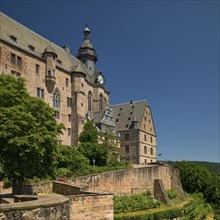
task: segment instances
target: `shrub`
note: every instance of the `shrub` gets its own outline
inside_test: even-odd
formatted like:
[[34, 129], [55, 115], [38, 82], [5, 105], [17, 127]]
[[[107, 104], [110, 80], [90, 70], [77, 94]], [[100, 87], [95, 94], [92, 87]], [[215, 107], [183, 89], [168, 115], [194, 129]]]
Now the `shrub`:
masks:
[[126, 212], [136, 211], [139, 210], [143, 210], [151, 208], [156, 208], [158, 205], [158, 203], [156, 203], [149, 198], [146, 194], [138, 194], [140, 195], [120, 196], [115, 196], [114, 198], [114, 202], [115, 208], [114, 206], [115, 213]]
[[12, 186], [12, 182], [7, 178], [4, 178], [3, 181], [3, 188], [8, 188]]
[[168, 190], [167, 193], [169, 198], [172, 199], [176, 198], [178, 194], [177, 195], [177, 191], [173, 190]]

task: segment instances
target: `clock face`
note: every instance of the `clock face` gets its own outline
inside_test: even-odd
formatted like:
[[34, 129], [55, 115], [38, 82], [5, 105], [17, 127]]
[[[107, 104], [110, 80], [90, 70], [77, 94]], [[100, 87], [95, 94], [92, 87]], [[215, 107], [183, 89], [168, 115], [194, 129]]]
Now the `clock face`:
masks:
[[104, 77], [101, 75], [100, 74], [97, 78], [97, 80], [102, 86], [104, 83]]

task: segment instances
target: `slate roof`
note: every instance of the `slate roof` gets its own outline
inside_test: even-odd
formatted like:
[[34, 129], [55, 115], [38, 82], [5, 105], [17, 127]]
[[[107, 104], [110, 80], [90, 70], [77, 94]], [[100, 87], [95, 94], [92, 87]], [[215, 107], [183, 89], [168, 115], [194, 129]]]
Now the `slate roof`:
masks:
[[[77, 72], [83, 72], [86, 76], [87, 80], [91, 83], [94, 83], [94, 78], [96, 77], [89, 76], [86, 67], [82, 63], [82, 62], [72, 55], [65, 51], [65, 49], [48, 40], [31, 30], [4, 14], [4, 13], [0, 12], [0, 39], [33, 55], [38, 57], [42, 59], [42, 56], [46, 48], [50, 47], [57, 55], [57, 59], [62, 60], [62, 65], [58, 64], [56, 65], [70, 73], [74, 71]], [[16, 43], [11, 39], [16, 39]]]
[[132, 126], [132, 121], [138, 121], [136, 129], [140, 129], [141, 123], [143, 119], [147, 104], [146, 100], [143, 100], [139, 101], [132, 101], [129, 103], [120, 104], [116, 105], [112, 105], [113, 109], [113, 114], [114, 118], [116, 121], [116, 127], [118, 131], [127, 130]]

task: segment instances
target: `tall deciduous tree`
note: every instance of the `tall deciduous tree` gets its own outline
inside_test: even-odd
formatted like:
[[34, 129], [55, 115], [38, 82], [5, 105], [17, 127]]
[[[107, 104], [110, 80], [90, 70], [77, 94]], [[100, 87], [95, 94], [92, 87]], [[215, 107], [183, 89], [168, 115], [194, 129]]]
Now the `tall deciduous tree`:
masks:
[[43, 178], [53, 174], [54, 154], [57, 143], [56, 136], [60, 134], [63, 127], [63, 125], [57, 123], [54, 117], [54, 110], [47, 105], [42, 99], [33, 97], [29, 95], [26, 89], [24, 80], [21, 78], [16, 78], [2, 74], [0, 76], [0, 162], [3, 166], [3, 169], [6, 175], [13, 183], [13, 189], [14, 193], [19, 193], [19, 189], [26, 180], [34, 177]]

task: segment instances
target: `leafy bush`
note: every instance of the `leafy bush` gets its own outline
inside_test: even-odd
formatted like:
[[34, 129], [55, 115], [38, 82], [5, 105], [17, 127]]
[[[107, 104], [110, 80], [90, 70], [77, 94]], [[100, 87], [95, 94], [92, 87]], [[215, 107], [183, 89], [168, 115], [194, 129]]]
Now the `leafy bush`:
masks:
[[178, 194], [177, 195], [177, 191], [173, 190], [167, 190], [168, 197], [171, 199], [172, 199], [176, 198]]
[[64, 176], [69, 177], [79, 175], [84, 175], [89, 173], [89, 160], [79, 151], [77, 147], [60, 145], [60, 146], [57, 147], [56, 159], [57, 163], [56, 166], [57, 168], [55, 172], [57, 177], [62, 177]]
[[139, 210], [143, 210], [151, 208], [155, 208], [159, 206], [159, 203], [153, 201], [145, 194], [140, 194], [142, 195], [119, 196], [115, 196], [114, 199], [114, 207], [115, 213], [126, 212], [136, 211]]
[[206, 219], [213, 211], [212, 207], [204, 201], [203, 196], [202, 194], [197, 194], [193, 196], [194, 198], [194, 200], [184, 206], [183, 210], [186, 217], [188, 217], [190, 219]]
[[8, 188], [12, 186], [12, 182], [7, 178], [4, 178], [3, 181], [3, 188]]
[[138, 214], [134, 216], [129, 217], [131, 216], [116, 217], [113, 219], [118, 220], [128, 220], [126, 219], [133, 220], [156, 220], [171, 219], [184, 216], [181, 210], [182, 209], [175, 208], [176, 209], [172, 209], [158, 212], [151, 214]]

